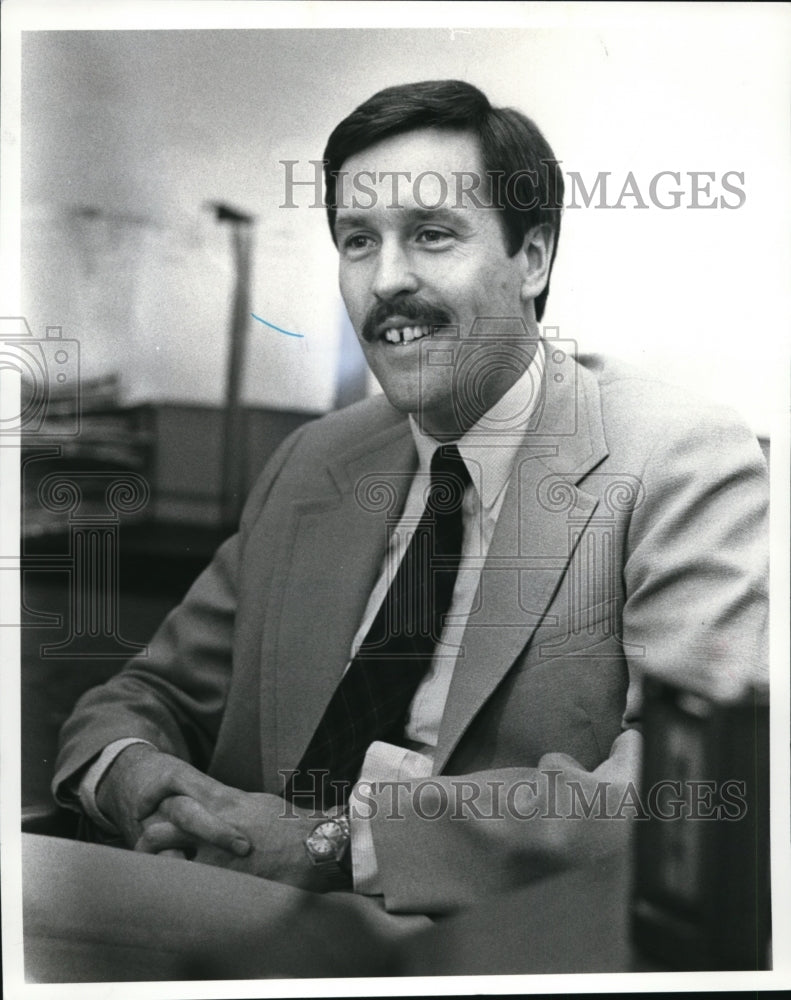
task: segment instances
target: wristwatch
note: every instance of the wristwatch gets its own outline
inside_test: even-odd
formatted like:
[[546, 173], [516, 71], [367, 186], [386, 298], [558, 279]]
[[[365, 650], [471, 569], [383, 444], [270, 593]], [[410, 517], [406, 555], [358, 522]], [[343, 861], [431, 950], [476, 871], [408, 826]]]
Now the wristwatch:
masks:
[[344, 814], [334, 818], [323, 820], [315, 826], [305, 841], [305, 847], [309, 858], [315, 869], [322, 877], [328, 888], [347, 888], [351, 886], [350, 831], [349, 820]]

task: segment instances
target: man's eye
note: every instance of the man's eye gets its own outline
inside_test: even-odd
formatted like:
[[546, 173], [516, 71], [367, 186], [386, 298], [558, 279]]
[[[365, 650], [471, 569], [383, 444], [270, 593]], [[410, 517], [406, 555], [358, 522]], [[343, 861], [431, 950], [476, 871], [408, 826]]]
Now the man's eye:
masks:
[[420, 231], [417, 235], [417, 241], [429, 244], [438, 244], [452, 239], [452, 234], [446, 231], [429, 228]]
[[372, 238], [364, 234], [354, 234], [347, 237], [343, 242], [344, 249], [350, 251], [358, 251], [366, 249], [373, 244]]

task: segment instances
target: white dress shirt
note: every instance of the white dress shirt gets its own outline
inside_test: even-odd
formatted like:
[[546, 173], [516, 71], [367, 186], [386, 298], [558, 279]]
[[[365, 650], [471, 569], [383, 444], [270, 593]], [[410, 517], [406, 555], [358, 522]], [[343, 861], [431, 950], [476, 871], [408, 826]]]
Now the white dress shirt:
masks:
[[[489, 549], [519, 446], [538, 399], [544, 365], [543, 342], [539, 343], [532, 362], [516, 383], [456, 444], [472, 479], [463, 499], [463, 540], [459, 569], [445, 625], [429, 671], [419, 685], [410, 706], [404, 735], [411, 749], [376, 741], [368, 750], [359, 776], [362, 784], [393, 780], [419, 779], [430, 776], [442, 718], [465, 626], [478, 588], [482, 566]], [[385, 561], [352, 644], [351, 659], [355, 656], [372, 623], [409, 544], [410, 536], [423, 512], [430, 480], [431, 458], [441, 443], [421, 431], [411, 415], [410, 424], [418, 454], [418, 469], [409, 491], [402, 516], [392, 535]], [[367, 894], [380, 892], [370, 822], [364, 814], [351, 812], [353, 870], [355, 890]], [[352, 792], [352, 801], [365, 798]]]

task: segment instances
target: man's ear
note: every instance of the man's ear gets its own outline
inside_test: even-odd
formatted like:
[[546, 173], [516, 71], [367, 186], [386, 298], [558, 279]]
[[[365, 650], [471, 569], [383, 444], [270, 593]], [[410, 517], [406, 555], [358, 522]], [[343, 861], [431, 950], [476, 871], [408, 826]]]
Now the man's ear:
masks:
[[526, 233], [521, 251], [524, 256], [524, 274], [521, 289], [521, 297], [523, 301], [533, 300], [545, 289], [548, 280], [553, 253], [555, 240], [554, 232], [549, 224], [541, 224], [532, 228]]

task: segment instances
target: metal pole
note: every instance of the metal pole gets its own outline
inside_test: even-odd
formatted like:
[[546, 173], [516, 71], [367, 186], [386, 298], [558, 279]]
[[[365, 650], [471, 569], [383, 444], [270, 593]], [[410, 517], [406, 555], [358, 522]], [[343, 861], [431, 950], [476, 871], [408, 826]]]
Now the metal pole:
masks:
[[226, 370], [225, 409], [223, 429], [221, 516], [224, 527], [235, 527], [242, 507], [246, 490], [246, 426], [241, 401], [241, 386], [246, 355], [248, 323], [250, 312], [250, 284], [252, 253], [252, 228], [255, 217], [240, 212], [222, 203], [212, 203], [217, 222], [230, 222], [235, 274], [235, 285], [231, 311], [228, 360]]

